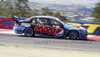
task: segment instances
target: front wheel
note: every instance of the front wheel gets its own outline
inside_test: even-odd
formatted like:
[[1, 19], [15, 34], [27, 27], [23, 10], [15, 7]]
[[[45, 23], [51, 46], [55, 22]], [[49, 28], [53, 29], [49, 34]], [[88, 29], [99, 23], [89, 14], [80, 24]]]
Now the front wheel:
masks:
[[33, 29], [29, 28], [26, 28], [24, 32], [24, 35], [30, 37], [34, 36], [34, 32]]
[[70, 39], [77, 39], [78, 37], [78, 32], [76, 31], [70, 31], [68, 35]]

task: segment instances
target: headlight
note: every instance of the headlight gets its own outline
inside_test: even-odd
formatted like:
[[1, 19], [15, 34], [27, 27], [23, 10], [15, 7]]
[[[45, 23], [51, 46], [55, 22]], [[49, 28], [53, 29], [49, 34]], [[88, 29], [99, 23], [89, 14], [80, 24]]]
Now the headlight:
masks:
[[82, 31], [83, 29], [84, 32], [88, 30], [83, 27], [80, 27]]

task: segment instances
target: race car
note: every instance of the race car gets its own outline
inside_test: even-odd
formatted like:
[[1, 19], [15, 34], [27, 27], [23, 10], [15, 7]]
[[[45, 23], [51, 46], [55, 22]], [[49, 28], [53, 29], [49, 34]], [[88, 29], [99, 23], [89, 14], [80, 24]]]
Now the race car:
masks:
[[59, 19], [55, 17], [47, 16], [36, 16], [34, 17], [28, 18], [24, 20], [20, 20], [19, 18], [15, 17], [12, 19], [15, 21], [15, 25], [14, 25], [13, 29], [16, 34], [24, 34], [26, 36], [30, 37], [35, 36], [44, 37], [48, 37], [53, 38], [51, 37], [56, 38], [63, 38], [78, 39], [87, 39], [87, 34], [88, 34], [86, 29], [82, 27], [74, 25], [70, 25], [66, 24], [62, 21]]

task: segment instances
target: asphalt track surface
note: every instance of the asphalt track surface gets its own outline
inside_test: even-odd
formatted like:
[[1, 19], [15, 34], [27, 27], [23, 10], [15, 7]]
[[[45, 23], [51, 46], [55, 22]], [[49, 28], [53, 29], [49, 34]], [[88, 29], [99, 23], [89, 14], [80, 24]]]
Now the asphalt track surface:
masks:
[[7, 34], [1, 34], [0, 32], [0, 44], [11, 45], [27, 46], [38, 47], [49, 48], [64, 49], [70, 49], [81, 50], [96, 51], [100, 51], [100, 41], [86, 40], [77, 40], [63, 39], [48, 38], [34, 37], [26, 37], [22, 35]]

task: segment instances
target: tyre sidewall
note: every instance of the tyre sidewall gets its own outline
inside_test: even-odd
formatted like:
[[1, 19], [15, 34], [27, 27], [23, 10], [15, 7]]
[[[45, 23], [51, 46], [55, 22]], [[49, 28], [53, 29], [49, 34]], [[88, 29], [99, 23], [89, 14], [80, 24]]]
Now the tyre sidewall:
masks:
[[[28, 37], [30, 37], [34, 36], [34, 30], [32, 28], [26, 28], [24, 31], [24, 35]], [[31, 34], [28, 34], [26, 33], [27, 29], [29, 29], [31, 32]]]
[[[76, 31], [70, 31], [68, 35], [70, 39], [77, 39], [78, 37], [78, 32]], [[73, 34], [73, 35], [70, 34], [74, 33]]]

